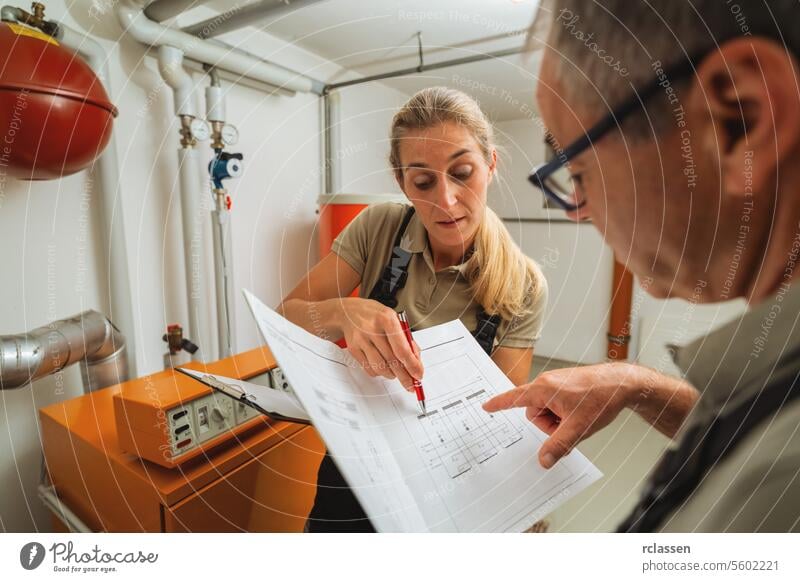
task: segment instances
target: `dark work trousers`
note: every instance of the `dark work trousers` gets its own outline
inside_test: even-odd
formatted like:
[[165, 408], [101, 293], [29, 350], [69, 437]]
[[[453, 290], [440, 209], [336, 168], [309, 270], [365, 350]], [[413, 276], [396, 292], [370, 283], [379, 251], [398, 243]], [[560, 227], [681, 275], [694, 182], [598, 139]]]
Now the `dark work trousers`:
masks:
[[331, 457], [326, 451], [319, 468], [316, 495], [314, 504], [306, 524], [306, 531], [313, 533], [333, 532], [344, 533], [371, 533], [376, 532], [369, 519]]

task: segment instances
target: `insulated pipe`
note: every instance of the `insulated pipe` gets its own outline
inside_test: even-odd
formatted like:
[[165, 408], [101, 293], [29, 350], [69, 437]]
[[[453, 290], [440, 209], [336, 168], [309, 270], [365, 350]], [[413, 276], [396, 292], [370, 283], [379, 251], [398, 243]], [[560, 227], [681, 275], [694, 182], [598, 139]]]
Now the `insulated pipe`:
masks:
[[231, 356], [235, 353], [235, 312], [233, 308], [235, 295], [233, 281], [233, 261], [231, 223], [230, 211], [225, 204], [224, 196], [217, 194], [216, 207], [212, 213], [215, 279], [219, 358], [225, 358]]
[[[223, 70], [217, 70], [218, 76], [222, 79], [238, 86], [243, 86], [272, 95], [278, 95], [288, 97], [293, 97], [296, 93], [292, 91], [281, 88], [259, 81]], [[207, 72], [204, 64], [188, 58], [184, 58], [184, 64], [185, 68], [198, 72], [206, 76]]]
[[168, 45], [182, 50], [188, 58], [269, 84], [299, 92], [311, 92], [321, 94], [324, 85], [320, 82], [260, 59], [255, 58], [236, 49], [227, 48], [209, 41], [205, 41], [184, 32], [161, 25], [148, 19], [143, 13], [141, 0], [121, 0], [115, 9], [122, 28], [139, 41], [150, 46]]
[[209, 301], [206, 284], [205, 269], [203, 223], [206, 215], [201, 204], [203, 194], [199, 181], [199, 159], [191, 138], [190, 122], [197, 114], [193, 96], [194, 84], [190, 76], [183, 68], [183, 51], [174, 47], [163, 45], [158, 48], [158, 68], [165, 83], [173, 89], [174, 111], [181, 121], [183, 137], [178, 155], [181, 208], [187, 301], [189, 320], [188, 336], [201, 348], [191, 358], [198, 360], [213, 358], [213, 352], [209, 338], [213, 322], [207, 317]]
[[206, 0], [156, 0], [149, 3], [144, 10], [145, 15], [150, 19], [157, 22], [162, 22], [180, 14], [187, 10], [205, 3]]
[[[125, 229], [124, 211], [119, 188], [121, 182], [115, 136], [113, 134], [99, 159], [94, 162], [95, 176], [99, 181], [101, 202], [105, 228], [100, 247], [108, 250], [107, 260], [109, 283], [109, 313], [126, 337], [128, 349], [133, 356], [129, 362], [131, 376], [136, 377], [136, 362], [135, 358], [136, 332]], [[68, 27], [62, 23], [58, 23], [56, 38], [62, 45], [76, 52], [86, 61], [110, 94], [110, 80], [107, 51], [95, 40]]]
[[191, 77], [183, 67], [184, 54], [182, 50], [167, 45], [163, 45], [158, 48], [158, 66], [162, 79], [174, 90], [174, 111], [177, 116], [186, 116], [197, 117], [197, 112], [193, 96], [194, 84]]
[[50, 323], [23, 334], [0, 336], [0, 389], [5, 390], [24, 386], [37, 379], [56, 373], [74, 363], [80, 362], [82, 379], [85, 393], [126, 381], [129, 376], [125, 338], [115, 326], [103, 315], [93, 310], [87, 310], [75, 316]]
[[25, 11], [20, 8], [14, 6], [7, 5], [0, 7], [0, 19], [4, 22], [15, 22], [13, 23], [21, 22], [24, 18]]
[[214, 359], [213, 337], [215, 333], [209, 313], [210, 305], [206, 270], [204, 224], [208, 221], [210, 214], [210, 207], [204, 207], [202, 200], [211, 198], [204, 194], [199, 181], [200, 169], [199, 154], [194, 147], [181, 147], [178, 151], [181, 209], [187, 300], [189, 315], [189, 330], [186, 335], [201, 348], [191, 355], [193, 360], [208, 361]]
[[218, 121], [224, 123], [226, 120], [226, 107], [225, 94], [221, 86], [217, 85], [213, 85], [207, 86], [205, 90], [206, 112], [206, 119], [210, 122]]
[[322, 0], [288, 0], [278, 3], [273, 0], [264, 0], [241, 7], [237, 6], [225, 12], [192, 25], [182, 28], [183, 32], [206, 39], [248, 26], [255, 26], [265, 19], [274, 17], [297, 10], [305, 6], [317, 3]]
[[[214, 257], [216, 301], [216, 318], [219, 353], [220, 359], [233, 355], [235, 348], [235, 322], [233, 305], [234, 299], [232, 242], [230, 212], [226, 190], [220, 184], [211, 184], [216, 206], [212, 213], [212, 226]], [[208, 73], [212, 83], [205, 88], [206, 118], [214, 126], [215, 142], [219, 139], [219, 133], [226, 120], [226, 96], [219, 82], [219, 77], [215, 69], [211, 68]], [[215, 150], [215, 155], [220, 156], [221, 150]]]

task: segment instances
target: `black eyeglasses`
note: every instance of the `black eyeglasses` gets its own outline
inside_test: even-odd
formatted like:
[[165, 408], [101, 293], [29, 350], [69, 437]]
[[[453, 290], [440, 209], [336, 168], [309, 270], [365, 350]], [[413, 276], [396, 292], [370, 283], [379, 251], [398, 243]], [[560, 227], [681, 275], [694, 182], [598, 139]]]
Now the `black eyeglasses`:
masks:
[[591, 128], [582, 136], [564, 149], [553, 148], [556, 152], [555, 158], [536, 167], [530, 174], [528, 178], [531, 183], [542, 191], [548, 199], [566, 211], [575, 211], [586, 203], [585, 199], [579, 204], [575, 204], [574, 186], [566, 164], [572, 159], [586, 150], [614, 127], [619, 127], [622, 121], [632, 112], [643, 106], [645, 102], [662, 88], [667, 89], [671, 82], [692, 73], [695, 69], [694, 64], [698, 58], [688, 58], [675, 65], [659, 72], [656, 78], [612, 111]]

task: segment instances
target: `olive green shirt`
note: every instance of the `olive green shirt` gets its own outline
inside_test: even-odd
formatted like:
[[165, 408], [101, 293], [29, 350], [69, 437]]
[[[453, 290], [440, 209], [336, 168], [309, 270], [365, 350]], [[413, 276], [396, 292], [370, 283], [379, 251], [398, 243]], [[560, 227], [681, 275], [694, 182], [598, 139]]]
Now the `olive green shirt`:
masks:
[[[405, 285], [397, 294], [397, 311], [406, 310], [412, 329], [419, 330], [459, 318], [470, 331], [475, 331], [480, 307], [470, 294], [469, 284], [464, 275], [464, 263], [436, 271], [434, 265], [425, 227], [415, 212], [410, 220], [401, 243], [402, 248], [412, 253]], [[340, 234], [333, 243], [332, 250], [361, 275], [360, 297], [368, 297], [390, 258], [395, 239], [408, 208], [406, 204], [389, 202], [370, 206], [360, 213]], [[495, 339], [495, 347], [531, 348], [540, 335], [547, 295], [546, 284], [543, 279], [541, 298], [535, 306], [530, 302], [525, 306], [528, 312], [509, 321], [503, 320], [498, 329]]]
[[[800, 398], [796, 398], [752, 428], [718, 464], [710, 469], [692, 495], [662, 522], [661, 531], [746, 532], [800, 532]], [[723, 327], [677, 351], [675, 360], [690, 382], [701, 392], [701, 397], [676, 438], [676, 442], [692, 426], [733, 409], [766, 388], [779, 383], [791, 384], [800, 373], [800, 283], [795, 288], [784, 285], [776, 295]]]

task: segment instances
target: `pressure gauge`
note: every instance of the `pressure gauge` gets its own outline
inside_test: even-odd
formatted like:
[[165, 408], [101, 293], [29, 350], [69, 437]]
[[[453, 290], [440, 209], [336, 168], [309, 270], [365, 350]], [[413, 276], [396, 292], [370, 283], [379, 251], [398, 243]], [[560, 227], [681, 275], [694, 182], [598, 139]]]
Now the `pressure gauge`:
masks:
[[238, 142], [239, 136], [238, 130], [234, 126], [230, 124], [224, 124], [221, 130], [221, 138], [225, 145], [229, 146], [234, 145]]
[[211, 134], [211, 129], [209, 124], [204, 120], [198, 118], [194, 118], [191, 122], [190, 127], [191, 133], [194, 138], [199, 141], [204, 141], [209, 139]]

